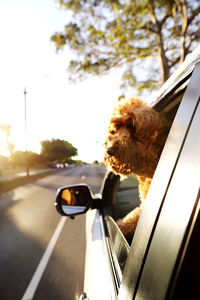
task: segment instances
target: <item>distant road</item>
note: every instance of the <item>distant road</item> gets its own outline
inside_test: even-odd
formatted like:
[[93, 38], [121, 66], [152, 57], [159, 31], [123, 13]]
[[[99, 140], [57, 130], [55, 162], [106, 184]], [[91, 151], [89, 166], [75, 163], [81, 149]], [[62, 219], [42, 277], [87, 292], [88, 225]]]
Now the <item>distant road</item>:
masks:
[[[57, 188], [69, 184], [84, 182], [90, 185], [94, 193], [98, 193], [106, 170], [102, 167], [84, 165], [45, 177], [41, 179], [17, 188], [7, 193], [0, 195], [0, 239], [1, 243], [0, 258], [0, 299], [7, 300], [29, 299], [40, 300], [46, 299], [51, 300], [77, 300], [83, 290], [85, 247], [85, 215], [82, 215], [73, 220], [58, 215], [54, 207], [54, 202]], [[24, 298], [32, 293], [32, 298]]]

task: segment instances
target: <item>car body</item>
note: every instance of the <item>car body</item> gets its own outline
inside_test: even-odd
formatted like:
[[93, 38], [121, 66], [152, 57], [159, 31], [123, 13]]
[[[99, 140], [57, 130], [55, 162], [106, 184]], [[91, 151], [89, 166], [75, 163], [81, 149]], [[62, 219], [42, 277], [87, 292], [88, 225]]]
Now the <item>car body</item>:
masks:
[[[99, 195], [93, 196], [89, 188], [83, 199], [83, 210], [77, 213], [86, 213], [86, 256], [84, 286], [84, 290], [80, 299], [107, 299], [129, 300], [134, 299], [162, 300], [167, 299], [200, 299], [200, 214], [200, 74], [200, 48], [199, 46], [168, 80], [161, 89], [158, 98], [151, 104], [156, 110], [165, 112], [172, 125], [152, 181], [134, 236], [124, 237], [115, 222], [118, 218], [122, 217], [139, 204], [137, 183], [133, 175], [122, 182], [119, 176], [107, 171]], [[61, 196], [64, 189], [71, 190], [72, 186], [58, 190], [56, 204], [57, 210], [62, 214], [73, 217], [76, 213], [64, 213], [61, 203]], [[75, 190], [78, 195], [80, 189], [76, 185]]]

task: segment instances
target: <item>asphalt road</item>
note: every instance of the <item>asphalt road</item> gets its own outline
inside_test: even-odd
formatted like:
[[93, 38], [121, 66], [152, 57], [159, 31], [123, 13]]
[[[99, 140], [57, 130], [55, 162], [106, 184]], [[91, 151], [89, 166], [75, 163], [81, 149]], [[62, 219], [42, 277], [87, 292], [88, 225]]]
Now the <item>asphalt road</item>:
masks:
[[90, 185], [94, 193], [100, 192], [99, 191], [105, 171], [104, 167], [92, 166], [86, 165], [67, 170], [41, 179], [17, 188], [0, 196], [0, 270], [0, 299], [5, 300], [9, 299], [14, 300], [22, 299], [25, 300], [31, 299], [38, 300], [48, 299], [49, 300], [77, 300], [83, 289], [84, 270], [85, 254], [85, 215], [81, 215], [74, 220], [64, 217], [59, 216], [54, 207], [55, 194], [58, 187], [70, 184], [84, 182]]

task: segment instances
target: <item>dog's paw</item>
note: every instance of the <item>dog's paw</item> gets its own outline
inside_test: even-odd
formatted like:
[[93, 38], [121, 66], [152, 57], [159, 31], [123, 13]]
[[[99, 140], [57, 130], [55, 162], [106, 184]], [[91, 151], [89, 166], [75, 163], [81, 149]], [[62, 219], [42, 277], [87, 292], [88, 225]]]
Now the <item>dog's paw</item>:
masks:
[[[125, 236], [130, 233], [130, 229], [131, 228], [127, 227], [126, 223], [124, 223], [123, 219], [119, 219], [117, 222], [117, 224], [123, 235], [125, 235]], [[131, 229], [132, 231], [132, 228]]]
[[137, 207], [126, 216], [122, 219], [119, 219], [117, 222], [117, 224], [123, 234], [126, 235], [130, 233], [134, 233], [140, 216], [142, 207], [140, 206], [141, 207]]

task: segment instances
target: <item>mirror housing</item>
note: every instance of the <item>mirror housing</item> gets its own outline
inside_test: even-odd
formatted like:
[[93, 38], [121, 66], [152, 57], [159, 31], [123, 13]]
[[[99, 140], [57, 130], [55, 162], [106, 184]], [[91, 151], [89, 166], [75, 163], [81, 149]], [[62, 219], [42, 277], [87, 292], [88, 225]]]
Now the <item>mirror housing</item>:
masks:
[[68, 216], [72, 218], [76, 215], [83, 214], [91, 207], [92, 207], [92, 203], [95, 198], [94, 197], [91, 191], [91, 190], [87, 184], [76, 184], [72, 185], [59, 188], [57, 192], [56, 199], [55, 203], [54, 204], [57, 210], [57, 212], [63, 216]]

